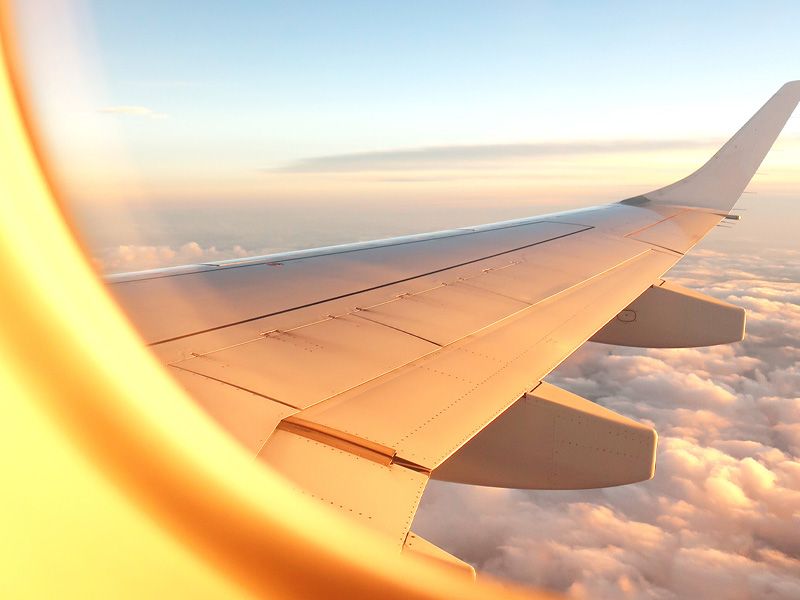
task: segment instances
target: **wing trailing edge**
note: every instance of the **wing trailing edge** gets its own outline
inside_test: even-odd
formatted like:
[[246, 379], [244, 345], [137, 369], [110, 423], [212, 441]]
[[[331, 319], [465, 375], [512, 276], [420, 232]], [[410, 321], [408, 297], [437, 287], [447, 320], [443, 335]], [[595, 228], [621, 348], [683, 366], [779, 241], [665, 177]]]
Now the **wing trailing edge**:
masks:
[[452, 555], [424, 538], [410, 531], [409, 532], [402, 550], [402, 554], [407, 555], [413, 555], [422, 559], [432, 561], [441, 566], [453, 570], [462, 576], [474, 581], [476, 578], [476, 573], [474, 567]]

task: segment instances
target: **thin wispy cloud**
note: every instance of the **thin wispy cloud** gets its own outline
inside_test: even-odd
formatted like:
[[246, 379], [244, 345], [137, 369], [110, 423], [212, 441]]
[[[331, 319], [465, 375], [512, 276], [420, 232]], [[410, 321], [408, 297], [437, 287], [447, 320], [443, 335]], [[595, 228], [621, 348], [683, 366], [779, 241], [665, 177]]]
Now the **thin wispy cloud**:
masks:
[[718, 140], [698, 140], [680, 139], [661, 141], [626, 140], [554, 142], [503, 144], [451, 145], [340, 154], [305, 158], [281, 167], [263, 169], [269, 172], [292, 173], [310, 173], [434, 169], [446, 167], [473, 166], [478, 164], [525, 158], [634, 152], [655, 152], [669, 150], [681, 150], [710, 147], [716, 144]]
[[147, 107], [134, 105], [118, 105], [101, 108], [98, 112], [107, 114], [120, 115], [153, 119], [165, 119], [169, 117], [166, 113], [159, 112]]

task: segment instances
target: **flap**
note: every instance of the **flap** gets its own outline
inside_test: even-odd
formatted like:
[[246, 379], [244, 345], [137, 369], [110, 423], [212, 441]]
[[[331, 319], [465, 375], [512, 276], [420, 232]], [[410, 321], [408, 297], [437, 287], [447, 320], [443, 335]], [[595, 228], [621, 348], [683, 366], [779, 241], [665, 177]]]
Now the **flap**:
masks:
[[387, 461], [379, 462], [364, 455], [357, 454], [295, 431], [277, 429], [261, 450], [258, 457], [284, 476], [302, 492], [313, 497], [348, 517], [387, 536], [388, 540], [400, 551], [404, 543], [429, 475]]

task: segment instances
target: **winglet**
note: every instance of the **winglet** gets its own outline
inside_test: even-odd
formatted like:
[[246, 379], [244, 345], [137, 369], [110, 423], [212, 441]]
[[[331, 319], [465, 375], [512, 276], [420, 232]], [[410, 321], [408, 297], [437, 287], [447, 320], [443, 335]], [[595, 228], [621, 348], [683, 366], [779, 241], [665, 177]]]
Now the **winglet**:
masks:
[[752, 178], [800, 100], [800, 80], [785, 83], [744, 126], [702, 167], [687, 177], [663, 188], [623, 201], [628, 204], [642, 204], [650, 201], [660, 204], [671, 204], [726, 211], [733, 207]]

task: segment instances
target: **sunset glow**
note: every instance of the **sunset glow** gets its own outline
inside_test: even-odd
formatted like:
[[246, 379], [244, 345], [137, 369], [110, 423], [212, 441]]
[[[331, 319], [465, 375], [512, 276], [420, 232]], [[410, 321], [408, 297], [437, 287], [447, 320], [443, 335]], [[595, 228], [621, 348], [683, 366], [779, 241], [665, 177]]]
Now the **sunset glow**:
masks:
[[[784, 82], [800, 78], [800, 5], [789, 2], [702, 2], [695, 6], [652, 6], [631, 2], [558, 4], [531, 2], [424, 4], [20, 0], [15, 3], [15, 25], [43, 147], [75, 228], [96, 270], [103, 275], [260, 255], [479, 224], [629, 199], [681, 179], [702, 166]], [[547, 381], [657, 429], [660, 437], [655, 478], [640, 484], [585, 491], [520, 491], [434, 482], [423, 497], [414, 527], [432, 541], [475, 566], [480, 574], [561, 593], [572, 599], [800, 598], [800, 287], [800, 113], [798, 108], [735, 207], [741, 221], [725, 220], [664, 278], [747, 309], [747, 338], [733, 345], [685, 349], [639, 349], [588, 343], [547, 376]]]

